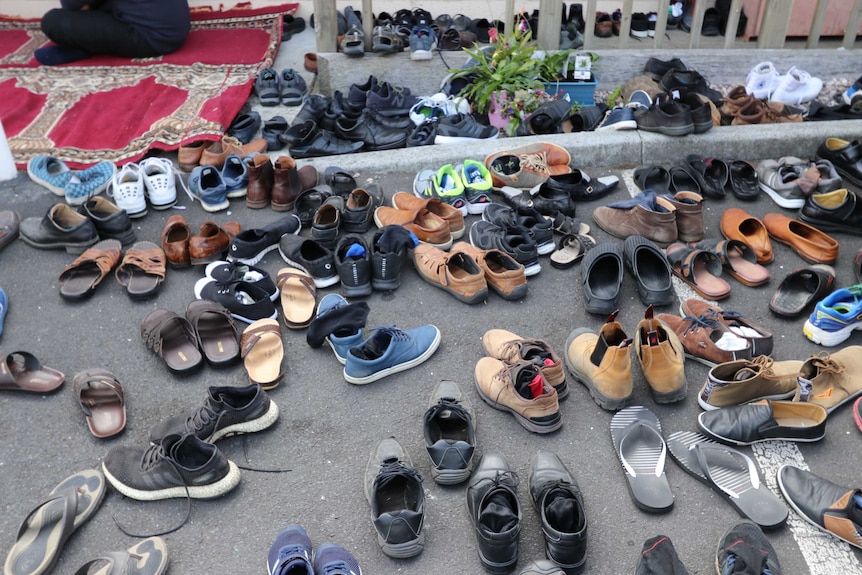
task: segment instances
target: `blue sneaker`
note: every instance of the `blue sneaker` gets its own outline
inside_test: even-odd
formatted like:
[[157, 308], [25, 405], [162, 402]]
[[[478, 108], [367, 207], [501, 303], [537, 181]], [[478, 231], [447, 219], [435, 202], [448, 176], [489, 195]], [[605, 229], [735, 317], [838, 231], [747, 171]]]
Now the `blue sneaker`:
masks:
[[314, 557], [314, 571], [316, 575], [362, 575], [361, 569], [355, 557], [341, 546], [331, 543], [326, 543], [317, 548]]
[[[337, 335], [334, 333], [329, 334], [325, 339], [333, 351], [337, 361], [343, 365], [346, 364], [348, 352], [350, 348], [361, 344], [363, 340], [361, 329], [357, 329], [355, 333]], [[349, 305], [347, 300], [339, 294], [327, 294], [318, 305], [316, 316], [318, 318], [330, 311], [336, 309]]]
[[608, 111], [602, 123], [594, 131], [617, 130], [630, 130], [637, 129], [637, 123], [634, 116], [634, 108], [627, 106], [617, 106]]
[[412, 28], [409, 38], [409, 42], [411, 53], [410, 60], [431, 60], [433, 57], [433, 52], [437, 47], [437, 36], [433, 29], [427, 25], [417, 25]]
[[227, 198], [227, 187], [220, 171], [215, 166], [198, 166], [193, 169], [188, 181], [188, 195], [194, 202], [195, 198], [200, 201], [204, 210], [212, 213], [229, 208], [229, 202]]
[[312, 545], [306, 531], [300, 525], [289, 525], [278, 534], [269, 551], [267, 565], [269, 575], [313, 575], [317, 572], [312, 563]]
[[56, 195], [61, 196], [65, 196], [65, 188], [74, 175], [74, 172], [63, 161], [51, 156], [39, 155], [30, 159], [27, 165], [27, 173], [31, 180], [40, 185], [46, 188]]
[[4, 290], [0, 287], [0, 336], [2, 336], [5, 317], [8, 310], [8, 297]]
[[221, 171], [221, 175], [225, 185], [227, 198], [238, 198], [247, 196], [248, 178], [247, 165], [238, 154], [233, 153], [228, 155]]
[[116, 165], [110, 161], [102, 161], [85, 170], [73, 172], [73, 176], [67, 184], [64, 191], [66, 203], [70, 205], [81, 205], [91, 198], [105, 190], [112, 181], [117, 171]]
[[803, 332], [808, 339], [824, 346], [836, 346], [849, 338], [854, 330], [862, 328], [862, 285], [856, 285], [846, 288], [837, 290], [818, 303], [803, 327]]
[[369, 383], [390, 375], [415, 367], [430, 358], [439, 346], [441, 334], [438, 328], [432, 325], [426, 325], [404, 331], [393, 326], [376, 328], [371, 336], [360, 344], [348, 350], [343, 376], [350, 383], [360, 385]]

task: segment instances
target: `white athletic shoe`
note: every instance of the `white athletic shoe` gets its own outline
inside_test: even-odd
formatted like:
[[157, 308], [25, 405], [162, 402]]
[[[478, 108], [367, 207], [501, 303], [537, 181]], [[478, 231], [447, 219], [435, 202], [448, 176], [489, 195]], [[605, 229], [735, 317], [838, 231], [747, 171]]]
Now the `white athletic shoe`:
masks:
[[808, 72], [791, 67], [787, 74], [781, 77], [781, 81], [770, 97], [770, 101], [775, 101], [790, 105], [797, 105], [814, 100], [818, 96], [822, 89], [823, 85], [823, 81], [818, 78], [810, 76]]
[[781, 76], [771, 62], [762, 62], [753, 67], [749, 73], [746, 80], [746, 92], [751, 95], [757, 98], [768, 98], [778, 86], [781, 80]]
[[117, 207], [126, 211], [131, 219], [145, 216], [147, 212], [147, 207], [144, 188], [144, 183], [140, 167], [134, 163], [129, 163], [122, 167], [119, 171], [115, 173], [108, 187], [106, 194], [112, 197]]

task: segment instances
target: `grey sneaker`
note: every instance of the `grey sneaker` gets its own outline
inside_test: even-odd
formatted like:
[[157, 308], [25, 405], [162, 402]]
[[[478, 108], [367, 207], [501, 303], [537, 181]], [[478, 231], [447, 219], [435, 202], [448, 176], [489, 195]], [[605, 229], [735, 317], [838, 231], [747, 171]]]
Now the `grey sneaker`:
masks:
[[201, 407], [187, 414], [172, 417], [152, 427], [149, 432], [151, 442], [159, 443], [167, 436], [173, 434], [183, 435], [191, 433], [207, 443], [213, 443], [224, 437], [240, 434], [261, 431], [273, 425], [279, 417], [279, 409], [276, 403], [271, 400], [258, 383], [241, 387], [209, 387], [206, 398]]
[[[756, 169], [760, 188], [765, 193], [777, 204], [781, 207], [789, 209], [797, 209], [804, 206], [807, 195], [804, 190], [807, 182], [802, 180], [810, 163], [794, 157], [784, 157], [778, 160], [763, 160]], [[814, 185], [811, 181], [807, 192], [811, 192]]]
[[475, 415], [467, 397], [456, 383], [451, 381], [441, 381], [432, 394], [430, 404], [424, 415], [424, 432], [426, 449], [432, 462], [431, 475], [435, 482], [442, 485], [454, 485], [467, 480], [473, 470], [476, 441], [475, 427], [474, 423]]

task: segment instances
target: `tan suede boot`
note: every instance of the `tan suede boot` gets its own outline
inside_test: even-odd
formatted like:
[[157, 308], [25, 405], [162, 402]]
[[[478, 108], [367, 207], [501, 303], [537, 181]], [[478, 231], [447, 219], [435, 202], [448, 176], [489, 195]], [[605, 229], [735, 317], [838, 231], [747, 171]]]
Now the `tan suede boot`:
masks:
[[480, 397], [493, 408], [512, 413], [523, 427], [535, 433], [549, 433], [558, 429], [562, 426], [557, 393], [544, 378], [538, 366], [530, 362], [522, 361], [512, 364], [508, 364], [496, 358], [482, 357], [475, 366], [475, 381]]
[[621, 409], [630, 403], [633, 397], [633, 383], [631, 371], [631, 359], [629, 353], [632, 341], [624, 332], [620, 323], [615, 320], [616, 313], [610, 315], [598, 334], [586, 328], [579, 328], [572, 331], [567, 339], [565, 361], [567, 368], [574, 378], [586, 386], [596, 402], [602, 408], [613, 411]]
[[738, 405], [764, 399], [779, 400], [791, 398], [796, 390], [796, 379], [804, 362], [798, 360], [774, 361], [770, 357], [762, 355], [750, 360], [745, 359], [720, 363], [709, 371], [707, 379], [698, 396], [698, 403], [704, 410], [711, 410]]
[[664, 198], [676, 208], [675, 215], [678, 234], [678, 240], [682, 242], [696, 242], [704, 239], [705, 228], [703, 214], [703, 199], [701, 195], [697, 193], [689, 191], [682, 191], [670, 196]]
[[664, 404], [681, 401], [686, 396], [686, 383], [684, 371], [684, 349], [677, 335], [661, 322], [653, 317], [653, 307], [649, 306], [645, 312], [644, 319], [639, 322], [634, 340], [634, 349], [645, 377], [651, 389], [656, 402]]

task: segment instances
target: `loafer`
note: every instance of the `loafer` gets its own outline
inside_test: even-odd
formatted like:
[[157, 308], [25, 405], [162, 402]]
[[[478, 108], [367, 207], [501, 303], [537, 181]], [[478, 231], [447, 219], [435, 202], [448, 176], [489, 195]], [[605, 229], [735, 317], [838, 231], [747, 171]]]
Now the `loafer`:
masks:
[[205, 265], [213, 261], [223, 259], [221, 256], [228, 248], [232, 234], [228, 232], [227, 226], [221, 227], [211, 221], [207, 221], [200, 225], [198, 234], [189, 238], [189, 253], [191, 265]]
[[817, 404], [786, 401], [761, 400], [753, 403], [700, 412], [697, 425], [700, 431], [709, 437], [726, 444], [739, 445], [748, 445], [758, 442], [772, 440], [807, 442], [819, 441], [825, 436], [827, 415], [826, 409]]
[[191, 263], [189, 251], [189, 241], [191, 237], [191, 231], [185, 219], [182, 215], [172, 215], [168, 219], [161, 235], [161, 245], [166, 255], [168, 265], [174, 268], [180, 268], [189, 267]]
[[71, 254], [80, 254], [99, 241], [99, 236], [95, 225], [91, 220], [75, 211], [69, 206], [65, 204], [54, 204], [43, 218], [34, 217], [25, 219], [21, 222], [19, 230], [21, 239], [26, 243], [34, 247], [42, 249], [64, 249]]
[[725, 238], [738, 240], [749, 245], [755, 252], [757, 259], [757, 263], [771, 263], [775, 257], [768, 232], [762, 221], [752, 216], [740, 208], [729, 208], [723, 213], [720, 222], [721, 233]]
[[87, 217], [93, 222], [101, 239], [117, 239], [123, 244], [128, 244], [136, 241], [136, 235], [132, 227], [131, 220], [126, 210], [119, 208], [109, 200], [101, 196], [95, 196], [78, 206], [78, 212]]
[[839, 249], [839, 242], [825, 233], [808, 224], [790, 218], [782, 214], [770, 213], [764, 216], [763, 223], [772, 239], [780, 243], [787, 245], [801, 257], [808, 262], [814, 264], [827, 264], [836, 262]]
[[619, 307], [620, 292], [623, 278], [624, 258], [622, 249], [615, 243], [602, 243], [587, 252], [581, 263], [583, 293], [586, 311], [595, 314], [613, 314]]
[[382, 190], [379, 186], [373, 184], [363, 188], [355, 188], [346, 198], [342, 221], [344, 231], [351, 233], [366, 233], [373, 224], [374, 210], [382, 205], [384, 198]]
[[862, 236], [862, 201], [857, 194], [847, 188], [843, 188], [832, 192], [813, 194], [807, 198], [799, 213], [799, 220], [826, 232], [839, 232]]
[[819, 159], [829, 160], [840, 174], [858, 187], [862, 187], [862, 142], [855, 140], [850, 142], [836, 137], [827, 138], [819, 147], [816, 154]]
[[572, 169], [571, 173], [550, 176], [544, 185], [553, 190], [566, 191], [573, 201], [589, 201], [599, 199], [609, 194], [617, 187], [619, 180], [617, 176], [610, 176], [593, 179], [579, 169]]
[[12, 242], [18, 237], [21, 220], [20, 213], [10, 210], [2, 210], [0, 213], [0, 251]]

